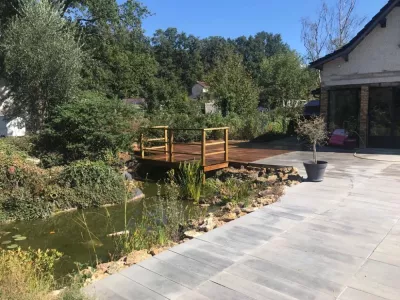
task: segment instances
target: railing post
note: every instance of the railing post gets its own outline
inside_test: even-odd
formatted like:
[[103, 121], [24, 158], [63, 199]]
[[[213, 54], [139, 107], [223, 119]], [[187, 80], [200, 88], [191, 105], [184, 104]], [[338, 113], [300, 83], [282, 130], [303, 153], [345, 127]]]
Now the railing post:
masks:
[[173, 151], [174, 153], [174, 134], [173, 129], [170, 129], [169, 132], [169, 162], [173, 162], [174, 160]]
[[165, 154], [167, 158], [168, 156], [168, 147], [169, 149], [168, 140], [168, 127], [165, 127], [164, 130], [164, 138]]
[[225, 162], [229, 161], [229, 130], [227, 127], [224, 131], [224, 137], [225, 141], [224, 148], [225, 152], [224, 157]]
[[141, 157], [143, 160], [145, 156], [144, 147], [144, 135], [145, 134], [141, 133], [140, 138], [140, 149]]
[[205, 129], [202, 129], [202, 133], [201, 152], [201, 163], [204, 168], [206, 165], [206, 133]]

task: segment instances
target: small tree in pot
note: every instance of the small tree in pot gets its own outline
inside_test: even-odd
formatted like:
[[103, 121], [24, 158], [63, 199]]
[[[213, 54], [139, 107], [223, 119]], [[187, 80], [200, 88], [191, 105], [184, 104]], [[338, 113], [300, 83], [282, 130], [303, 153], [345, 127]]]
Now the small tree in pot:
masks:
[[323, 117], [313, 117], [310, 119], [302, 119], [298, 120], [298, 126], [296, 130], [297, 135], [307, 140], [312, 146], [313, 150], [313, 160], [311, 161], [303, 162], [308, 176], [308, 180], [314, 182], [319, 182], [323, 180], [326, 167], [328, 163], [324, 161], [319, 161], [317, 155], [317, 145], [321, 145], [325, 144], [328, 138], [328, 134], [326, 129], [326, 125], [325, 121]]

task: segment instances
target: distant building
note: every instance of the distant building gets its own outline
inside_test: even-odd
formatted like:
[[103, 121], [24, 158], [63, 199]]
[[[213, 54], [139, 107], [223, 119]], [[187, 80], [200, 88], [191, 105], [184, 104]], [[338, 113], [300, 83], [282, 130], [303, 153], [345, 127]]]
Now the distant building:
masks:
[[209, 91], [210, 86], [206, 83], [201, 81], [197, 81], [197, 82], [192, 88], [192, 93], [191, 98], [194, 99], [198, 99], [202, 96], [208, 93]]
[[126, 104], [134, 105], [139, 107], [144, 108], [147, 106], [147, 102], [146, 99], [142, 98], [128, 98], [123, 100]]
[[26, 129], [23, 123], [22, 119], [18, 118], [13, 120], [7, 120], [5, 116], [4, 115], [4, 109], [5, 103], [6, 103], [12, 100], [10, 99], [5, 99], [6, 97], [7, 91], [6, 86], [4, 80], [0, 79], [0, 104], [0, 118], [0, 137], [11, 136], [24, 136], [26, 133]]

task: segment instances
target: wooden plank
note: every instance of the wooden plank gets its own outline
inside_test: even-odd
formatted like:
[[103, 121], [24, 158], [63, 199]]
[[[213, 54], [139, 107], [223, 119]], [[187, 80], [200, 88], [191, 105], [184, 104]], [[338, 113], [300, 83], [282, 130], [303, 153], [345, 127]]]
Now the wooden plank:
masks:
[[144, 158], [145, 157], [144, 146], [144, 134], [142, 133], [140, 137], [140, 148], [141, 158]]
[[216, 164], [208, 166], [205, 166], [204, 168], [204, 172], [207, 172], [215, 170], [227, 168], [229, 164], [228, 162], [224, 162], [222, 163]]
[[203, 167], [206, 166], [206, 131], [204, 130], [202, 130], [202, 142], [201, 147], [202, 145], [201, 149], [202, 147], [201, 154], [201, 162]]
[[206, 153], [206, 157], [211, 156], [222, 154], [225, 154], [225, 151], [218, 151], [216, 152]]
[[229, 129], [229, 127], [219, 127], [215, 128], [208, 128], [202, 129], [205, 131], [213, 131], [222, 130]]
[[224, 130], [225, 145], [224, 149], [225, 151], [224, 160], [227, 161], [229, 160], [229, 130], [228, 128]]
[[147, 139], [144, 141], [149, 142], [159, 142], [163, 141], [164, 142], [165, 141], [164, 138], [153, 138], [151, 139]]
[[161, 149], [165, 149], [165, 146], [156, 146], [154, 147], [145, 147], [144, 150], [154, 150]]
[[174, 154], [173, 156], [174, 150], [174, 133], [171, 129], [169, 132], [170, 137], [169, 140], [169, 161], [172, 162], [174, 161]]
[[206, 148], [208, 146], [219, 145], [224, 144], [225, 146], [226, 142], [224, 141], [220, 141], [222, 142], [216, 142], [206, 143]]

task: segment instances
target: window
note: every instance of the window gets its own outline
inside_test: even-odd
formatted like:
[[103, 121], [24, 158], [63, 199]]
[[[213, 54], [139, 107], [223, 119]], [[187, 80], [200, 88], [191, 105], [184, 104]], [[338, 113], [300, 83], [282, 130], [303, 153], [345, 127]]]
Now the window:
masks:
[[358, 132], [359, 126], [360, 89], [342, 89], [338, 90], [333, 90], [329, 92], [328, 120], [328, 128], [331, 132], [336, 129], [345, 129], [350, 132]]

